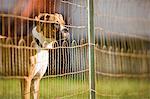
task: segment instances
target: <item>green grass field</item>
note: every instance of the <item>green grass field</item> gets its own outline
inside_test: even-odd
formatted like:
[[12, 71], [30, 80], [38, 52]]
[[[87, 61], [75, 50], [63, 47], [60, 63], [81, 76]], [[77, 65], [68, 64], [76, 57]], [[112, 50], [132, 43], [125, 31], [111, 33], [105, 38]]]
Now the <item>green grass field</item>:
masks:
[[[149, 96], [150, 90], [150, 80], [148, 79], [140, 78], [142, 79], [137, 79], [129, 78], [131, 79], [120, 78], [100, 77], [99, 76], [99, 80], [96, 81], [96, 95], [97, 99], [150, 99], [150, 94]], [[89, 99], [89, 94], [88, 86], [89, 86], [87, 78], [71, 76], [68, 77], [64, 76], [66, 77], [48, 78], [42, 79], [40, 85], [40, 99]], [[19, 80], [8, 80], [0, 79], [0, 99], [21, 99], [20, 82]]]

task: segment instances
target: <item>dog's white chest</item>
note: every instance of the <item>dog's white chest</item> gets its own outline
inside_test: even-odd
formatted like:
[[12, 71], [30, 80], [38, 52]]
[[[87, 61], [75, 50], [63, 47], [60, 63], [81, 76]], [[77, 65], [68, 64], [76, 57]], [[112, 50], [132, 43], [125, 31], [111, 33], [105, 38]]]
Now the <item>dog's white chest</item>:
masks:
[[35, 71], [34, 75], [38, 74], [37, 73], [41, 75], [42, 76], [45, 72], [47, 68], [48, 64], [49, 60], [48, 62], [49, 56], [48, 50], [40, 50], [37, 54], [37, 58], [35, 67]]

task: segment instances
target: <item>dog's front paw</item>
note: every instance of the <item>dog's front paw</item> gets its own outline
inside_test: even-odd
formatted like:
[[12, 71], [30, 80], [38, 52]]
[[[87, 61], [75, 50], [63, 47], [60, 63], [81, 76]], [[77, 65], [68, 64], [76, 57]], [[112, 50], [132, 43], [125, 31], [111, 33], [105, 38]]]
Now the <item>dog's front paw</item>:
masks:
[[42, 46], [45, 48], [53, 48], [53, 46], [52, 42], [50, 43], [49, 43], [46, 41], [45, 40]]

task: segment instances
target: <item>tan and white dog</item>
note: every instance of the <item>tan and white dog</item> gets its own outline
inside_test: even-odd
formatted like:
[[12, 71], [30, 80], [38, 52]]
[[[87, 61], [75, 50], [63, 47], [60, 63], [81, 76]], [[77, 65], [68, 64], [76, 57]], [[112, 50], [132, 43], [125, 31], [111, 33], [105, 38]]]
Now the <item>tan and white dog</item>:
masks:
[[[62, 39], [65, 39], [69, 37], [68, 29], [65, 27], [65, 23], [61, 14], [47, 14], [43, 13], [45, 14], [40, 14], [37, 18], [36, 16], [37, 21], [43, 20], [42, 19], [43, 16], [44, 21], [50, 22], [52, 23], [47, 23], [41, 24], [39, 21], [39, 25], [37, 22], [37, 25], [33, 28], [32, 33], [34, 39], [36, 43], [37, 54], [33, 56], [30, 58], [31, 60], [32, 67], [31, 67], [28, 79], [22, 83], [22, 89], [23, 97], [24, 99], [28, 99], [30, 98], [30, 94], [28, 93], [31, 93], [34, 99], [39, 99], [39, 84], [41, 79], [46, 71], [47, 68], [49, 63], [49, 49], [53, 48], [53, 42], [59, 39], [60, 35], [61, 35]], [[46, 35], [43, 34], [46, 33], [49, 32], [49, 34], [50, 38], [46, 38]], [[47, 49], [42, 49], [42, 48], [46, 48]]]

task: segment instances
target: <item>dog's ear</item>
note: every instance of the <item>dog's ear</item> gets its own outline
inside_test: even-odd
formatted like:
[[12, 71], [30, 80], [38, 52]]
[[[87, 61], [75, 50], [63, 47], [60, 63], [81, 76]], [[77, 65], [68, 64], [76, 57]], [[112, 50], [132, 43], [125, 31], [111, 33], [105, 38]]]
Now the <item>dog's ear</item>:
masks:
[[57, 20], [59, 23], [64, 25], [65, 23], [63, 19], [63, 16], [61, 14], [55, 13], [55, 16]]
[[60, 14], [58, 14], [59, 18], [62, 20], [63, 20], [63, 16]]

